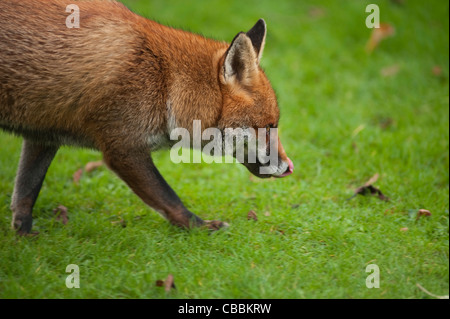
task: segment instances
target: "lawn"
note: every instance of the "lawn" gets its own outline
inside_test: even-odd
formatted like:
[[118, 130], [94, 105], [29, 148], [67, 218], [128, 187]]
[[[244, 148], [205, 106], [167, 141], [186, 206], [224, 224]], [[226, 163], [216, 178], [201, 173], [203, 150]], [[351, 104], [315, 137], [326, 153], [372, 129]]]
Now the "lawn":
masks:
[[[0, 132], [0, 298], [435, 298], [418, 288], [419, 284], [435, 295], [449, 295], [449, 2], [412, 0], [398, 1], [134, 1], [123, 2], [137, 13], [162, 23], [230, 42], [238, 31], [247, 31], [261, 17], [268, 23], [268, 34], [262, 64], [277, 94], [281, 112], [280, 133], [284, 148], [295, 164], [295, 174], [282, 179], [257, 180], [240, 164], [173, 164], [167, 151], [155, 152], [154, 159], [160, 171], [189, 209], [205, 219], [218, 219], [231, 224], [228, 229], [212, 233], [205, 230], [184, 231], [172, 226], [140, 201], [119, 178], [104, 167], [83, 174], [79, 182], [74, 184], [73, 174], [87, 163], [101, 159], [99, 152], [65, 147], [60, 150], [50, 168], [34, 210], [33, 230], [40, 231], [37, 237], [18, 237], [10, 228], [11, 220], [10, 201], [21, 144], [20, 138]], [[369, 2], [379, 4], [381, 21], [395, 27], [395, 35], [385, 39], [369, 54], [365, 48], [372, 31], [366, 27], [366, 6]], [[374, 196], [352, 196], [356, 189], [377, 173], [379, 177], [375, 184], [390, 200], [385, 202]], [[74, 263], [80, 268], [80, 289], [66, 287], [66, 267]], [[368, 289], [366, 267], [371, 264], [379, 266], [380, 287]], [[61, 204], [67, 207], [69, 220], [66, 226], [57, 220], [52, 210]], [[168, 292], [154, 283], [169, 276], [173, 275], [176, 288]], [[246, 220], [250, 209], [256, 212], [258, 220]], [[418, 216], [418, 209], [427, 209], [432, 216]]]

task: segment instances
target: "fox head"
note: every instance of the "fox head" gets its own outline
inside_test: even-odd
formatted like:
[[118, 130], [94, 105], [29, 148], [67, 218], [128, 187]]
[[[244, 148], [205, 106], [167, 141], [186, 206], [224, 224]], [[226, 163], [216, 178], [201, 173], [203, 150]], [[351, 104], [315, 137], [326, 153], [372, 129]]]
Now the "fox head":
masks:
[[[219, 126], [222, 131], [228, 128], [241, 128], [243, 133], [240, 140], [244, 143], [246, 156], [242, 162], [251, 173], [259, 177], [282, 177], [292, 174], [294, 167], [292, 161], [288, 158], [277, 134], [271, 134], [277, 131], [280, 114], [275, 92], [261, 67], [260, 62], [264, 48], [267, 28], [264, 20], [260, 19], [247, 33], [241, 32], [236, 35], [221, 60], [219, 71], [219, 79], [223, 100], [223, 106]], [[275, 157], [275, 161], [263, 160], [264, 155], [268, 155], [274, 149], [276, 154], [271, 154], [270, 159]], [[249, 160], [251, 154], [256, 154], [255, 160]], [[252, 139], [255, 143], [249, 143]], [[240, 136], [236, 136], [237, 141]]]

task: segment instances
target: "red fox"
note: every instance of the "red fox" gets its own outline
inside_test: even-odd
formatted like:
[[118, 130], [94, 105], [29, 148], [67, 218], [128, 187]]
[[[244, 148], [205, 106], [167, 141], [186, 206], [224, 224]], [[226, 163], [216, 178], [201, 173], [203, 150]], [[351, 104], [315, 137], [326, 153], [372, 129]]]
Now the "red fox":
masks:
[[[0, 128], [18, 135], [24, 138], [11, 204], [13, 214], [12, 227], [20, 234], [30, 233], [32, 226], [32, 211], [48, 168], [59, 147], [67, 145], [96, 149], [102, 152], [104, 161], [143, 201], [175, 225], [187, 228], [202, 226], [215, 230], [227, 225], [219, 221], [205, 221], [190, 212], [160, 174], [152, 161], [151, 152], [174, 144], [169, 138], [171, 129], [182, 127], [192, 131], [193, 120], [201, 120], [202, 129], [213, 127], [222, 130], [226, 128], [276, 128], [279, 120], [279, 110], [275, 94], [260, 65], [266, 37], [266, 22], [261, 19], [247, 32], [239, 32], [229, 44], [184, 31], [164, 26], [135, 14], [119, 2], [95, 0], [74, 2], [79, 10], [79, 27], [67, 26], [67, 7], [74, 1], [60, 0], [1, 0], [0, 5]], [[252, 174], [261, 177], [282, 177], [292, 173], [293, 165], [278, 139], [278, 163], [272, 175], [261, 175], [258, 169], [265, 165], [259, 161], [243, 163]], [[269, 148], [270, 138], [266, 138], [265, 148]]]

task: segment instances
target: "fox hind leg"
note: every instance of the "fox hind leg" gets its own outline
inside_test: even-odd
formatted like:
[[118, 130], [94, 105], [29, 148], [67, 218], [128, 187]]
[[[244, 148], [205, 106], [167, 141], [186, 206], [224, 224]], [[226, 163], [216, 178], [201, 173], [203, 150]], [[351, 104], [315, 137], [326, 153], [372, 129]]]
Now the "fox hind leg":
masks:
[[15, 183], [14, 190], [11, 202], [11, 209], [13, 213], [12, 222], [12, 226], [20, 235], [24, 235], [30, 233], [32, 226], [32, 210], [41, 188], [47, 171], [59, 147], [46, 145], [26, 139], [24, 139], [17, 173]]

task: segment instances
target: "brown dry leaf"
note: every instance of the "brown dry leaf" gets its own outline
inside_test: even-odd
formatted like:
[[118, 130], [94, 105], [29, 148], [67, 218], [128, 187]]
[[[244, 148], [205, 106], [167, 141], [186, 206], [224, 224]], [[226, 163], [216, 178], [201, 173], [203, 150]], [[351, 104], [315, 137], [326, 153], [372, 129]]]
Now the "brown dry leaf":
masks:
[[156, 280], [155, 284], [156, 284], [157, 287], [164, 287], [166, 292], [168, 292], [172, 289], [176, 289], [176, 287], [174, 283], [174, 278], [172, 274], [169, 274], [166, 280]]
[[355, 191], [354, 195], [347, 200], [349, 200], [356, 196], [357, 195], [364, 195], [362, 196], [368, 195], [372, 195], [376, 196], [380, 199], [385, 201], [389, 201], [389, 198], [384, 195], [379, 189], [373, 186], [373, 184], [377, 181], [379, 177], [379, 173], [377, 173], [369, 179], [363, 186], [357, 188]]
[[369, 53], [373, 52], [373, 50], [377, 47], [378, 47], [379, 43], [386, 38], [394, 35], [395, 31], [394, 27], [391, 25], [387, 23], [380, 23], [380, 27], [378, 28], [373, 28], [372, 31], [371, 35], [368, 42], [366, 46], [366, 51]]
[[73, 182], [78, 185], [79, 182], [83, 173], [83, 169], [81, 168], [77, 170], [73, 175]]
[[442, 68], [439, 66], [437, 65], [433, 67], [432, 70], [433, 75], [438, 77], [442, 75]]
[[377, 173], [376, 173], [362, 186], [367, 187], [375, 183], [379, 178], [379, 174]]
[[85, 166], [84, 170], [83, 169], [83, 168], [78, 169], [73, 175], [73, 182], [78, 185], [81, 178], [83, 174], [83, 172], [90, 172], [94, 170], [103, 165], [103, 161], [95, 161], [93, 162], [88, 162]]
[[391, 127], [395, 124], [395, 122], [392, 118], [388, 117], [382, 117], [378, 119], [378, 123], [377, 123], [382, 130], [385, 130]]
[[367, 186], [359, 187], [356, 191], [355, 189], [355, 194], [366, 195], [368, 194], [376, 196], [380, 199], [385, 201], [389, 201], [389, 198], [384, 195], [380, 190], [372, 185]]
[[98, 161], [88, 162], [85, 166], [84, 170], [87, 172], [90, 172], [102, 166], [103, 165], [103, 161], [99, 160], [101, 161]]
[[352, 147], [355, 152], [355, 153], [359, 153], [359, 148], [355, 142], [352, 142]]
[[423, 209], [419, 209], [419, 211], [418, 211], [416, 219], [418, 220], [421, 216], [427, 217], [431, 216], [431, 212], [429, 210]]
[[164, 282], [164, 287], [166, 292], [169, 292], [172, 288], [175, 289], [176, 289], [176, 287], [174, 283], [174, 279], [172, 274], [169, 274], [167, 278]]
[[56, 220], [59, 221], [61, 221], [65, 226], [68, 222], [68, 210], [65, 206], [61, 205], [58, 206], [58, 207], [53, 210], [53, 212], [56, 216]]
[[400, 70], [400, 66], [399, 64], [395, 64], [387, 67], [385, 67], [380, 70], [380, 74], [384, 77], [391, 77], [396, 75]]
[[252, 210], [250, 210], [247, 215], [247, 220], [251, 220], [251, 219], [256, 221], [258, 220], [256, 212]]
[[308, 11], [308, 16], [314, 19], [316, 19], [324, 17], [326, 15], [326, 11], [324, 8], [315, 6], [316, 7], [311, 7]]
[[110, 222], [114, 225], [119, 225], [123, 228], [125, 228], [127, 226], [127, 222], [122, 218], [118, 221], [112, 221]]

